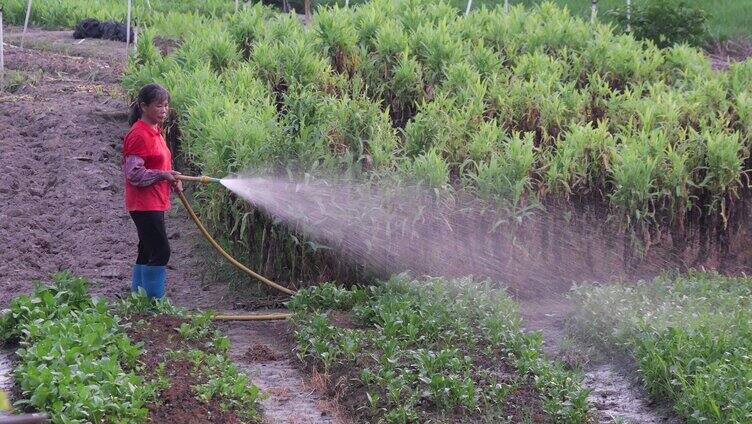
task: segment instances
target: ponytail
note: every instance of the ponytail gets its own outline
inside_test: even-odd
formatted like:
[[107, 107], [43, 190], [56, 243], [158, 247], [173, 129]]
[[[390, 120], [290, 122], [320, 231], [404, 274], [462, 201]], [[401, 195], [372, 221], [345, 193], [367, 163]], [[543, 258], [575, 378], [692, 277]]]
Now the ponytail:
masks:
[[134, 100], [130, 107], [129, 119], [128, 121], [131, 126], [142, 117], [141, 103], [149, 105], [156, 101], [170, 101], [170, 94], [165, 88], [158, 84], [154, 83], [150, 83], [142, 87], [137, 96]]
[[133, 101], [130, 107], [130, 111], [128, 121], [129, 126], [131, 126], [142, 117], [142, 112], [138, 98]]

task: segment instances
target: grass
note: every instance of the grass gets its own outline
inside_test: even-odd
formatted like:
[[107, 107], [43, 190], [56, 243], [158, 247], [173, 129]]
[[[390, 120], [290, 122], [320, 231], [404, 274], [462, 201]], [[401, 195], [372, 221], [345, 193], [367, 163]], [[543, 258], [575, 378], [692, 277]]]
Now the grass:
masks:
[[[720, 40], [739, 37], [752, 37], [752, 28], [749, 24], [752, 20], [752, 4], [742, 0], [717, 0], [710, 2], [703, 0], [685, 0], [688, 5], [701, 8], [710, 14], [708, 25], [712, 36]], [[576, 15], [589, 19], [591, 11], [591, 2], [586, 0], [554, 0], [555, 3], [563, 7], [565, 6]], [[626, 6], [626, 0], [599, 0], [598, 5], [601, 18], [607, 11]], [[488, 7], [495, 7], [501, 1], [473, 0], [473, 9], [484, 5]], [[539, 4], [542, 0], [509, 0], [510, 5], [520, 4], [530, 7]], [[464, 9], [466, 2], [455, 2], [456, 6]], [[633, 0], [634, 5], [649, 0]]]
[[715, 423], [748, 422], [752, 419], [752, 387], [749, 380], [752, 375], [752, 279], [745, 277], [724, 277], [714, 273], [693, 272], [685, 276], [675, 277], [664, 276], [649, 282], [641, 282], [634, 286], [581, 287], [574, 290], [572, 296], [577, 308], [572, 320], [572, 329], [578, 339], [598, 347], [632, 355], [638, 363], [641, 377], [651, 394], [658, 398], [672, 400], [677, 413], [691, 423], [711, 422]]
[[579, 385], [580, 377], [543, 358], [540, 333], [522, 333], [516, 305], [503, 290], [467, 279], [450, 281], [441, 279], [414, 281], [399, 275], [377, 287], [342, 289], [330, 283], [299, 291], [289, 303], [296, 332], [298, 356], [329, 378], [330, 386], [358, 419], [365, 422], [408, 423], [419, 422], [524, 422], [534, 417], [536, 422], [582, 423], [588, 419], [587, 390]]

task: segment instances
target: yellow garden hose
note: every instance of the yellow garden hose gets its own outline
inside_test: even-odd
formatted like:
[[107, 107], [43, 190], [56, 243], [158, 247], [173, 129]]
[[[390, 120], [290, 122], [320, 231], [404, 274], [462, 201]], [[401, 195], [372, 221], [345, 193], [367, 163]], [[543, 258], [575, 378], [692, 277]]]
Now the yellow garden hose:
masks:
[[283, 320], [289, 318], [290, 314], [286, 313], [272, 313], [270, 314], [261, 314], [239, 315], [220, 315], [212, 316], [213, 320], [220, 321], [251, 321], [274, 320]]
[[221, 254], [231, 263], [241, 270], [270, 287], [274, 288], [284, 293], [292, 295], [296, 292], [273, 282], [265, 277], [258, 274], [239, 262], [231, 256], [213, 239], [195, 213], [182, 192], [178, 191], [178, 196], [193, 220], [201, 232], [214, 248]]
[[[239, 262], [225, 251], [208, 232], [190, 205], [182, 191], [177, 191], [179, 198], [200, 231], [213, 247], [231, 263], [244, 272], [249, 275], [267, 285], [289, 295], [293, 295], [295, 292], [272, 281], [248, 268]], [[207, 177], [188, 177], [183, 175], [176, 177], [182, 180], [204, 182], [204, 183], [213, 182], [218, 182], [218, 179]], [[283, 319], [281, 318], [266, 318], [269, 319]]]

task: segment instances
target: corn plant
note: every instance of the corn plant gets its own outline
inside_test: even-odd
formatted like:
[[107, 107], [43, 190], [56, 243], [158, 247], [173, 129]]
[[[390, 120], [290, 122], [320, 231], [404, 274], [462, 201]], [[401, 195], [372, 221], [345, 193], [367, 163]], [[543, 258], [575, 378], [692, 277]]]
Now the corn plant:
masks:
[[[481, 8], [464, 17], [448, 3], [419, 0], [377, 0], [356, 8], [322, 7], [309, 27], [293, 16], [272, 15], [267, 7], [252, 6], [224, 20], [219, 2], [206, 3], [190, 14], [190, 6], [176, 5], [169, 14], [162, 9], [148, 19], [146, 37], [142, 37], [136, 61], [130, 63], [123, 83], [131, 95], [147, 82], [158, 81], [170, 89], [183, 136], [181, 147], [187, 160], [207, 173], [226, 174], [248, 168], [296, 173], [335, 172], [368, 181], [416, 181], [441, 191], [468, 190], [497, 205], [526, 207], [540, 200], [575, 213], [586, 198], [598, 204], [585, 206], [590, 211], [605, 209], [616, 227], [627, 228], [637, 240], [657, 233], [663, 223], [690, 231], [682, 233], [691, 239], [740, 216], [728, 210], [742, 204], [733, 200], [747, 195], [743, 174], [752, 132], [751, 62], [731, 65], [728, 71], [712, 71], [704, 53], [682, 44], [663, 49], [601, 23], [590, 24], [547, 1], [535, 7]], [[285, 276], [293, 268], [312, 280], [314, 269], [326, 268], [327, 255], [292, 229], [284, 229], [249, 206], [236, 205], [229, 197], [207, 187], [205, 193], [214, 227], [235, 229], [227, 243]], [[180, 47], [163, 57], [153, 49], [152, 35], [182, 39]], [[505, 140], [517, 133], [532, 134], [531, 143], [511, 154]], [[268, 244], [271, 236], [276, 252], [259, 253], [261, 240]], [[253, 234], [236, 230], [253, 228]], [[183, 28], [197, 28], [190, 35]]]
[[353, 74], [358, 63], [358, 59], [356, 45], [358, 39], [357, 34], [351, 21], [353, 16], [352, 13], [348, 13], [345, 9], [335, 8], [319, 10], [313, 22], [314, 30], [323, 54], [330, 58], [332, 68], [337, 72]]
[[515, 134], [507, 138], [503, 144], [501, 154], [487, 162], [477, 162], [477, 171], [469, 173], [478, 193], [481, 198], [508, 202], [513, 205], [517, 205], [521, 200], [523, 196], [530, 188], [530, 173], [534, 162], [533, 141], [533, 134]]

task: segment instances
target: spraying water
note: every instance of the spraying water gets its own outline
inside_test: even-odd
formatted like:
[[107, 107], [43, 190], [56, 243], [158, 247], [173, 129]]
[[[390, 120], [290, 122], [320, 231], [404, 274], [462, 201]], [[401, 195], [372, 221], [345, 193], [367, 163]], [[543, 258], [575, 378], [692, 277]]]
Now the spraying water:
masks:
[[[223, 179], [222, 184], [238, 195], [299, 232], [327, 246], [351, 261], [387, 275], [404, 271], [435, 276], [475, 276], [505, 283], [522, 298], [537, 298], [543, 305], [537, 309], [531, 301], [521, 303], [525, 320], [541, 321], [532, 329], [541, 329], [561, 342], [564, 316], [551, 308], [551, 304], [563, 304], [561, 292], [569, 288], [572, 282], [581, 282], [589, 278], [601, 281], [624, 278], [624, 252], [627, 246], [619, 243], [618, 226], [603, 219], [584, 218], [557, 210], [524, 214], [499, 207], [493, 208], [469, 194], [455, 193], [450, 196], [440, 196], [433, 192], [416, 187], [383, 188], [345, 182], [301, 181], [271, 177], [240, 177]], [[588, 387], [595, 389], [589, 401], [598, 407], [599, 413], [607, 421], [614, 416], [647, 423], [670, 422], [649, 406], [649, 399], [609, 364], [586, 372]], [[666, 258], [646, 262], [655, 271], [667, 266]], [[658, 258], [671, 257], [665, 252], [659, 252]]]
[[409, 270], [416, 274], [448, 277], [469, 275], [505, 282], [522, 291], [532, 291], [583, 280], [590, 276], [602, 278], [617, 276], [623, 257], [618, 253], [613, 240], [604, 239], [601, 231], [573, 216], [553, 213], [533, 213], [523, 217], [507, 209], [493, 208], [470, 195], [458, 193], [448, 196], [437, 196], [434, 192], [416, 187], [380, 188], [370, 185], [319, 180], [301, 181], [272, 177], [238, 177], [222, 179], [222, 184], [238, 195], [316, 242], [334, 250], [340, 255], [371, 270], [387, 275]]

